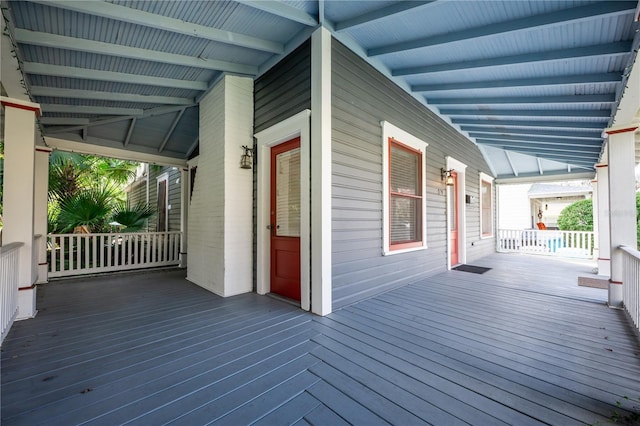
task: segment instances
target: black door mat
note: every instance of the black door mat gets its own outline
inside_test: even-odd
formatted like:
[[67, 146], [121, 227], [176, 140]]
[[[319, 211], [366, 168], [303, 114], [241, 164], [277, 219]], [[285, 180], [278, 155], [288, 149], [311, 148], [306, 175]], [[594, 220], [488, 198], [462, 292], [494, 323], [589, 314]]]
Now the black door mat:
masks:
[[473, 273], [478, 274], [482, 274], [492, 269], [493, 268], [482, 267], [464, 264], [458, 266], [453, 268], [453, 270], [454, 270]]

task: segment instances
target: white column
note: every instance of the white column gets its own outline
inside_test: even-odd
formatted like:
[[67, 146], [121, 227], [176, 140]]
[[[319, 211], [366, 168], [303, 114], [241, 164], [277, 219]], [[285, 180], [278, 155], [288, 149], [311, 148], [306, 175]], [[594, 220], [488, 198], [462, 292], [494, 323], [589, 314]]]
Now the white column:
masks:
[[636, 238], [637, 232], [635, 195], [635, 133], [639, 127], [637, 123], [620, 125], [604, 130], [608, 135], [609, 194], [611, 264], [611, 275], [609, 287], [609, 306], [616, 307], [621, 306], [623, 299], [623, 255], [617, 247], [624, 245], [636, 248], [637, 244]]
[[592, 203], [593, 225], [594, 238], [593, 245], [593, 254], [592, 259], [597, 261], [599, 257], [599, 226], [598, 222], [599, 218], [598, 205], [598, 200], [597, 179], [593, 179], [591, 182], [592, 188]]
[[181, 193], [181, 204], [180, 227], [181, 233], [180, 256], [180, 261], [179, 268], [187, 268], [188, 238], [188, 213], [190, 193], [190, 174], [188, 168], [183, 168], [180, 173]]
[[225, 75], [200, 102], [199, 152], [198, 167], [189, 213], [188, 239], [190, 250], [188, 257], [187, 279], [223, 297], [253, 291], [253, 237], [252, 232], [253, 176], [252, 171], [240, 168], [240, 160], [243, 153], [242, 145], [253, 146], [253, 78]]
[[40, 108], [37, 104], [1, 96], [0, 100], [5, 109], [4, 132], [4, 184], [3, 207], [3, 244], [15, 242], [20, 242], [24, 244], [20, 250], [20, 258], [18, 278], [18, 319], [30, 318], [36, 315], [35, 296], [36, 296], [34, 258], [34, 203], [36, 115], [40, 113]]
[[609, 207], [609, 179], [608, 164], [596, 164], [597, 180], [597, 206], [598, 212], [597, 216], [598, 220], [598, 275], [610, 277], [610, 256], [611, 246], [610, 242]]
[[37, 283], [44, 283], [48, 282], [47, 243], [48, 224], [47, 219], [48, 197], [49, 159], [51, 151], [49, 147], [37, 146], [35, 150], [35, 178], [34, 201], [34, 232], [38, 239], [37, 255], [38, 268]]
[[331, 49], [332, 37], [330, 32], [325, 28], [321, 27], [313, 33], [311, 41], [311, 103], [312, 107], [311, 122], [311, 234], [311, 311], [319, 315], [326, 315], [332, 312], [332, 295], [331, 208], [331, 88]]

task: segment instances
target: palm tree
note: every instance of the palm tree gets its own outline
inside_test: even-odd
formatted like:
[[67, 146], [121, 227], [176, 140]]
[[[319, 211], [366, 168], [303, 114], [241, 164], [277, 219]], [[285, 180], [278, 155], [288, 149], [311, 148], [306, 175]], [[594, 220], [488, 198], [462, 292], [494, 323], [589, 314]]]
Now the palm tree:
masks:
[[128, 232], [142, 229], [142, 223], [153, 215], [153, 211], [147, 206], [137, 206], [129, 210], [124, 207], [124, 187], [135, 175], [137, 163], [128, 161], [54, 151], [50, 158], [49, 193], [49, 209], [48, 216], [50, 233], [63, 233], [75, 231], [90, 232], [102, 232], [108, 230], [108, 223], [114, 221], [123, 225]]

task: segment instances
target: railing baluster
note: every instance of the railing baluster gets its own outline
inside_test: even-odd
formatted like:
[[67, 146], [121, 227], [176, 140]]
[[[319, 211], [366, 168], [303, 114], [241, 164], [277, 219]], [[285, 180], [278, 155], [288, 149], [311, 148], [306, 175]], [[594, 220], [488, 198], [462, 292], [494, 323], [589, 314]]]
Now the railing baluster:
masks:
[[51, 277], [68, 276], [89, 273], [152, 267], [162, 265], [177, 265], [179, 261], [181, 234], [178, 230], [169, 232], [139, 233], [129, 233], [115, 234], [111, 233], [93, 234], [48, 234], [49, 248], [50, 252], [49, 257], [50, 263], [49, 268]]
[[8, 333], [18, 313], [18, 287], [16, 284], [18, 277], [20, 254], [20, 248], [25, 244], [21, 243], [12, 243], [0, 247], [0, 344]]

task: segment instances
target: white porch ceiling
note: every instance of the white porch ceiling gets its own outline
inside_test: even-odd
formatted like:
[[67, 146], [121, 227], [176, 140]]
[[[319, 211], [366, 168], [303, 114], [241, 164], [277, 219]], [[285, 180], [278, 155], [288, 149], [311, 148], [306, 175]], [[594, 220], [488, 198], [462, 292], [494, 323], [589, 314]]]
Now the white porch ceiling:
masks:
[[309, 36], [318, 25], [325, 25], [341, 41], [480, 146], [498, 179], [585, 175], [593, 172], [603, 147], [602, 131], [613, 123], [627, 82], [640, 43], [637, 1], [593, 1], [589, 0], [519, 1], [289, 1], [69, 1], [2, 1], [2, 12], [12, 44], [2, 50], [3, 63], [17, 58], [25, 88], [19, 87], [3, 67], [2, 83], [9, 97], [25, 96], [42, 105], [41, 129], [44, 136], [72, 142], [184, 160], [195, 152], [198, 142], [198, 101], [224, 72], [257, 77]]

